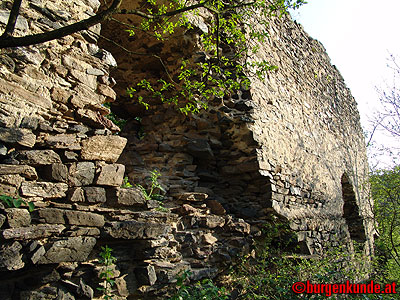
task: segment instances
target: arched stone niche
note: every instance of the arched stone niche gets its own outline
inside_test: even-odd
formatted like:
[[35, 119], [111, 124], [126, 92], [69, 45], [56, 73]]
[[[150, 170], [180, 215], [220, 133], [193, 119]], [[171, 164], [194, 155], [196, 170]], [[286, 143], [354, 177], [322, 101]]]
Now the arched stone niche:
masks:
[[362, 244], [366, 242], [366, 237], [365, 230], [362, 217], [360, 216], [359, 207], [356, 201], [356, 197], [353, 186], [350, 181], [348, 176], [345, 172], [341, 177], [342, 195], [344, 203], [343, 208], [343, 217], [345, 218], [346, 222], [350, 234], [351, 240]]

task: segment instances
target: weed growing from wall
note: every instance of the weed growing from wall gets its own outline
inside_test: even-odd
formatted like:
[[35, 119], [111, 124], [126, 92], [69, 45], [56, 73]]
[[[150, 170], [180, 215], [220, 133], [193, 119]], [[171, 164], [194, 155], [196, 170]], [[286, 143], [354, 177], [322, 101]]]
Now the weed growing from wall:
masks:
[[229, 299], [229, 293], [223, 287], [221, 288], [216, 286], [211, 279], [207, 279], [200, 281], [193, 285], [188, 285], [188, 279], [191, 274], [189, 271], [185, 271], [179, 276], [178, 276], [176, 285], [178, 289], [177, 293], [171, 298], [168, 300], [225, 300]]
[[30, 211], [28, 212], [33, 212], [35, 207], [34, 203], [32, 202], [27, 202], [18, 197], [15, 198], [7, 195], [0, 195], [0, 201], [2, 202], [10, 208], [18, 208], [22, 206], [23, 205], [27, 206], [27, 209]]
[[113, 287], [115, 283], [113, 279], [114, 275], [113, 271], [112, 266], [116, 261], [116, 259], [112, 254], [112, 249], [107, 246], [101, 248], [102, 251], [99, 253], [99, 257], [100, 255], [99, 261], [104, 267], [102, 271], [99, 275], [99, 279], [103, 280], [103, 286], [96, 289], [103, 293], [103, 296], [102, 296], [104, 300], [113, 300]]
[[123, 183], [121, 184], [121, 188], [132, 188], [133, 186], [129, 181], [128, 177], [126, 175], [123, 180]]

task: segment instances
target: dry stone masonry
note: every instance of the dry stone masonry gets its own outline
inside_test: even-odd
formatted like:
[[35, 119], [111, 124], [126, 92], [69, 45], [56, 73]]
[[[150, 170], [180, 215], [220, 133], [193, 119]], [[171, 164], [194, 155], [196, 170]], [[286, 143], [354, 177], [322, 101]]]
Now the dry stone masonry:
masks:
[[[154, 56], [136, 57], [128, 55], [119, 47], [105, 42], [98, 47], [96, 33], [100, 32], [128, 49], [157, 53], [169, 62], [178, 62], [181, 57], [192, 58], [199, 54], [196, 41], [198, 32], [208, 27], [201, 17], [192, 18], [197, 29], [163, 43], [139, 34], [134, 40], [123, 33], [123, 25], [112, 21], [61, 39], [34, 46], [3, 50], [0, 55], [0, 194], [16, 197], [35, 204], [34, 212], [0, 203], [0, 299], [70, 299], [100, 299], [101, 293], [96, 289], [104, 283], [99, 277], [104, 268], [99, 259], [100, 248], [108, 244], [117, 260], [112, 267], [116, 299], [163, 299], [181, 270], [191, 270], [193, 280], [215, 276], [229, 267], [236, 258], [251, 251], [253, 239], [261, 235], [265, 225], [285, 221], [297, 236], [302, 254], [317, 254], [332, 246], [345, 245], [352, 250], [354, 242], [360, 243], [367, 259], [372, 252], [373, 230], [371, 207], [365, 182], [368, 168], [356, 104], [339, 73], [331, 64], [323, 46], [308, 36], [301, 27], [286, 17], [270, 20], [270, 37], [253, 59], [265, 58], [279, 68], [262, 81], [250, 76], [251, 86], [225, 98], [211, 100], [209, 110], [186, 117], [170, 105], [153, 103], [148, 112], [127, 98], [126, 89], [135, 79], [159, 75], [163, 67]], [[53, 29], [93, 15], [100, 7], [100, 1], [31, 1], [23, 2], [16, 29], [18, 35]], [[162, 202], [147, 197], [137, 184], [150, 191], [150, 173], [156, 169], [160, 172], [159, 183], [165, 191]], [[104, 104], [113, 101], [113, 111], [128, 121], [122, 130], [105, 117], [111, 112]], [[0, 6], [0, 30], [4, 29], [12, 3], [4, 0]], [[134, 8], [136, 1], [123, 1], [124, 8]], [[138, 22], [123, 15], [115, 16], [124, 22]]]

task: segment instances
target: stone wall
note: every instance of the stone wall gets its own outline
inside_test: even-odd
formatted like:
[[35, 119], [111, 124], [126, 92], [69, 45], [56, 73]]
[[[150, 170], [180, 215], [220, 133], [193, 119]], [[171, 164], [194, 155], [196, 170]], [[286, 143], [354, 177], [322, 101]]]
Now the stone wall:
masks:
[[[307, 252], [311, 254], [321, 253], [328, 246], [347, 244], [349, 248], [353, 248], [353, 241], [363, 244], [367, 256], [373, 249], [373, 227], [371, 204], [368, 194], [368, 166], [363, 135], [356, 103], [339, 72], [332, 66], [324, 48], [319, 42], [309, 37], [302, 27], [286, 16], [281, 18], [271, 18], [268, 29], [269, 37], [265, 43], [259, 45], [259, 50], [250, 60], [257, 61], [264, 59], [277, 66], [279, 70], [270, 72], [264, 81], [248, 75], [252, 85], [220, 100], [211, 100], [209, 110], [193, 116], [184, 117], [167, 105], [161, 106], [154, 103], [151, 112], [144, 111], [127, 97], [126, 88], [137, 82], [139, 78], [150, 78], [154, 73], [163, 74], [164, 68], [155, 58], [150, 72], [146, 73], [145, 65], [138, 64], [139, 58], [133, 55], [123, 55], [124, 50], [108, 43], [103, 44], [117, 57], [120, 66], [113, 74], [117, 80], [118, 99], [114, 105], [115, 110], [122, 116], [133, 121], [120, 134], [128, 138], [128, 145], [121, 158], [131, 182], [141, 181], [141, 174], [155, 168], [161, 170], [163, 181], [174, 203], [174, 195], [184, 191], [206, 192], [209, 199], [216, 200], [230, 213], [252, 224], [258, 224], [275, 212], [290, 220], [291, 227], [298, 233], [299, 242], [307, 245]], [[150, 57], [156, 44], [159, 56], [170, 64], [179, 64], [182, 58], [195, 60], [202, 50], [198, 42], [198, 34], [207, 29], [206, 15], [201, 13], [193, 21], [197, 28], [179, 34], [184, 38], [174, 38], [163, 43], [143, 36], [134, 41], [126, 36], [118, 37], [118, 43], [131, 50], [142, 43], [139, 49]], [[111, 30], [124, 29], [123, 25], [112, 21], [104, 26], [103, 34], [111, 37]], [[138, 21], [124, 16], [118, 16], [120, 21], [134, 25]], [[135, 7], [135, 1], [124, 1], [127, 9]], [[132, 119], [137, 116], [143, 117], [140, 124]], [[258, 226], [253, 226], [254, 232], [258, 231]]]
[[[345, 223], [339, 226], [341, 234], [348, 236], [347, 229], [361, 232], [364, 238], [360, 240], [350, 235], [350, 239], [365, 243], [365, 249], [368, 254], [373, 246], [371, 237], [374, 230], [372, 219], [372, 204], [369, 200], [367, 179], [368, 169], [364, 138], [356, 103], [339, 72], [332, 66], [323, 46], [317, 41], [309, 37], [298, 24], [285, 20], [275, 19], [269, 25], [270, 38], [267, 43], [260, 45], [260, 53], [254, 59], [264, 58], [279, 68], [278, 72], [269, 75], [263, 83], [255, 77], [251, 85], [252, 103], [254, 108], [253, 123], [250, 128], [259, 146], [258, 157], [261, 173], [266, 176], [278, 177], [285, 185], [286, 190], [277, 188], [278, 195], [273, 204], [274, 209], [295, 222], [294, 227], [305, 235], [316, 237], [319, 241], [306, 239], [311, 252], [316, 251], [326, 242], [333, 242], [335, 234], [325, 220], [335, 220], [336, 224]], [[354, 212], [353, 217], [346, 213], [346, 207], [351, 204]], [[351, 196], [346, 190], [352, 191]]]
[[[260, 236], [263, 225], [286, 221], [297, 234], [304, 255], [319, 253], [330, 245], [346, 244], [352, 247], [352, 240], [363, 243], [366, 255], [370, 254], [372, 238], [371, 212], [363, 186], [367, 166], [364, 144], [355, 102], [336, 69], [331, 65], [323, 47], [288, 18], [270, 20], [270, 39], [255, 59], [264, 55], [280, 68], [263, 82], [250, 77], [252, 86], [226, 98], [212, 101], [209, 110], [185, 117], [171, 106], [153, 103], [150, 111], [130, 102], [124, 91], [137, 78], [160, 75], [164, 68], [154, 53], [172, 62], [195, 56], [198, 30], [206, 30], [201, 17], [192, 20], [199, 29], [180, 33], [181, 37], [162, 43], [141, 35], [131, 38], [126, 35], [114, 36], [121, 26], [114, 22], [105, 23], [101, 32], [132, 51], [144, 51], [145, 56], [129, 56], [120, 47], [103, 41], [99, 49], [96, 33], [101, 31], [100, 26], [58, 40], [35, 46], [4, 50], [0, 54], [0, 193], [35, 203], [34, 212], [0, 203], [0, 299], [96, 299], [102, 295], [97, 289], [104, 282], [98, 277], [104, 268], [99, 260], [102, 245], [110, 245], [117, 260], [113, 267], [117, 299], [165, 298], [168, 288], [181, 270], [191, 270], [193, 280], [214, 276], [226, 269], [239, 256], [250, 252], [253, 238]], [[17, 35], [49, 30], [88, 17], [100, 8], [97, 0], [67, 2], [55, 1], [24, 1], [17, 25]], [[126, 175], [131, 184], [141, 184], [149, 191], [149, 173], [156, 169], [162, 174], [158, 180], [165, 192], [162, 202], [145, 198], [141, 189], [122, 184]], [[110, 112], [104, 104], [113, 101], [113, 111], [129, 121], [122, 131], [104, 116]], [[0, 9], [0, 29], [4, 28], [11, 2], [2, 2]], [[118, 16], [123, 22], [138, 22], [123, 16]], [[136, 4], [124, 1], [127, 6]]]

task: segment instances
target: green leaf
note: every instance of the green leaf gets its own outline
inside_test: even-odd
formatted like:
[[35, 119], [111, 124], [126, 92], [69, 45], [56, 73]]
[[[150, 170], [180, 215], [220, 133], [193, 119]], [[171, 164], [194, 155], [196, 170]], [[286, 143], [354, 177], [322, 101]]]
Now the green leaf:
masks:
[[33, 212], [35, 208], [35, 206], [33, 202], [28, 202], [28, 208], [29, 212]]
[[23, 201], [19, 198], [14, 198], [12, 201], [12, 203], [15, 208], [19, 208], [21, 205]]

